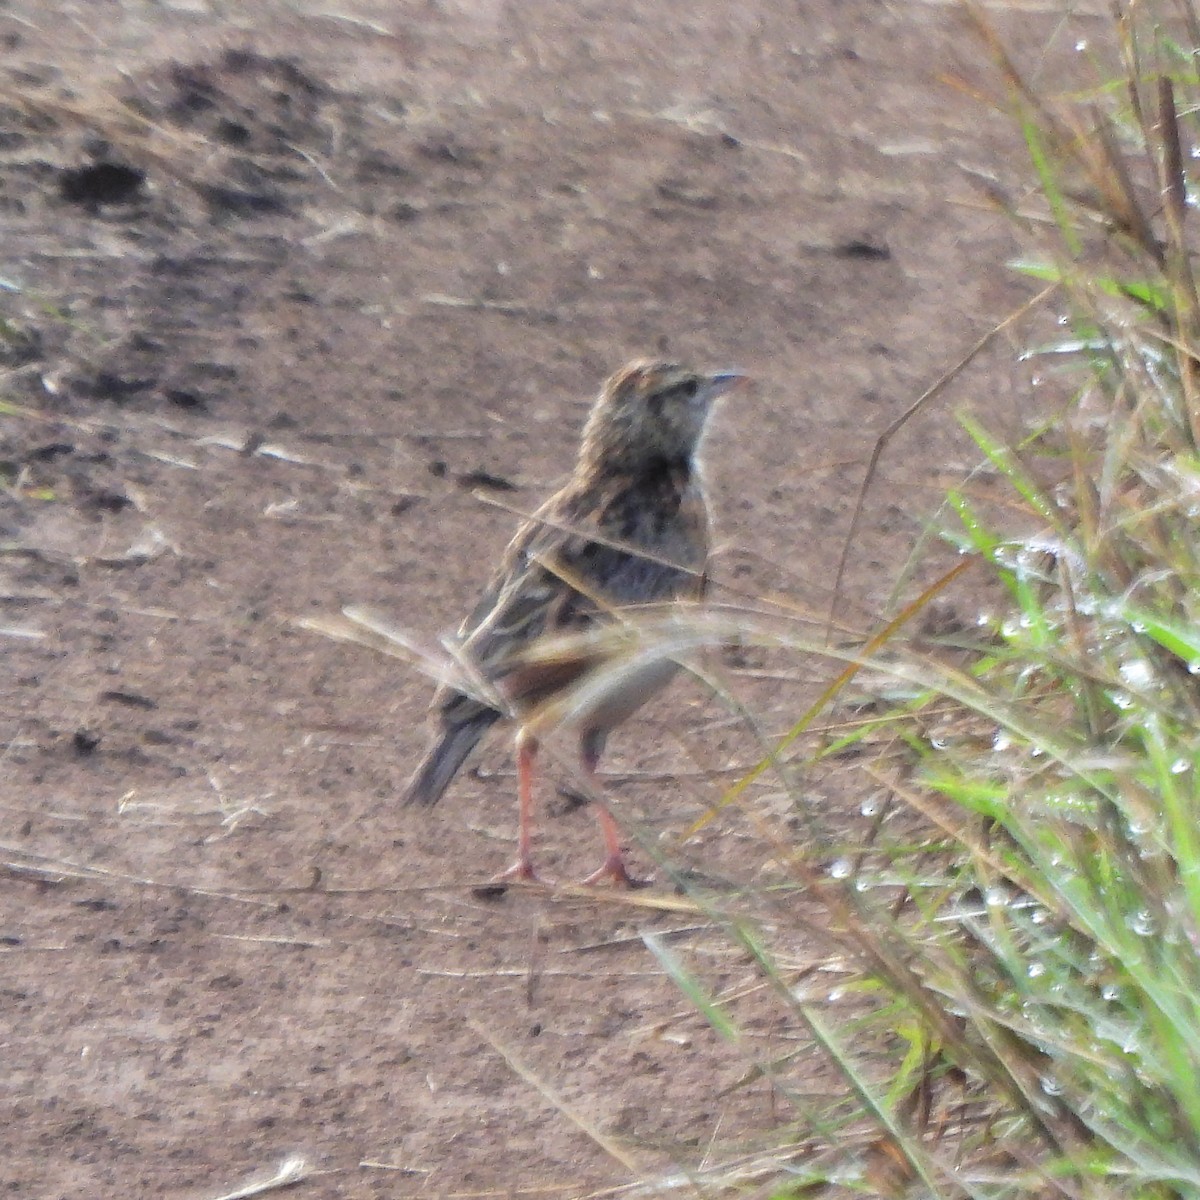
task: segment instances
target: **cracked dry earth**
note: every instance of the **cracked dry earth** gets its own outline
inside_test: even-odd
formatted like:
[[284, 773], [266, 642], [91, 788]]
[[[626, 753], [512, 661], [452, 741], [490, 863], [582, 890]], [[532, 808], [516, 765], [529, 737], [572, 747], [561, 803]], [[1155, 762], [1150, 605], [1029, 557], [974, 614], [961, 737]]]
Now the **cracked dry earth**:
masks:
[[[366, 603], [427, 638], [457, 624], [513, 527], [570, 466], [582, 416], [600, 378], [631, 355], [653, 350], [752, 372], [755, 388], [722, 410], [707, 446], [721, 542], [713, 577], [730, 594], [779, 593], [803, 610], [822, 613], [874, 437], [1028, 293], [1001, 265], [1014, 247], [962, 168], [1016, 176], [1020, 155], [1003, 123], [941, 78], [981, 58], [955, 7], [874, 0], [612, 3], [343, 0], [342, 4], [11, 0], [0, 6], [3, 327], [0, 868], [0, 1195], [217, 1197], [302, 1155], [301, 1196], [586, 1195], [719, 1164], [784, 1119], [778, 1098], [689, 1006], [643, 944], [655, 931], [738, 1008], [754, 1050], [774, 1045], [777, 1017], [747, 961], [667, 882], [646, 893], [517, 890], [488, 901], [470, 890], [508, 859], [515, 816], [511, 755], [500, 738], [429, 815], [393, 803], [421, 745], [430, 683], [401, 665], [298, 629], [293, 620]], [[788, 805], [766, 793], [678, 843], [755, 750], [723, 706], [697, 683], [680, 684], [615, 738], [605, 770], [640, 866], [659, 845], [721, 895], [763, 877], [763, 829], [788, 830]], [[938, 488], [969, 458], [948, 411], [964, 400], [1019, 421], [1026, 387], [1001, 343], [889, 445], [849, 564], [842, 615], [863, 629], [879, 614]], [[785, 729], [823, 678], [819, 662], [772, 673], [751, 657], [717, 666], [768, 731]], [[555, 878], [578, 878], [599, 848], [587, 811], [544, 794], [541, 859]], [[1069, 36], [1052, 7], [1008, 21], [1020, 52]], [[810, 796], [849, 830], [862, 800], [833, 776]], [[798, 1055], [790, 1086], [819, 1099], [832, 1080], [815, 1054]], [[798, 930], [789, 951], [798, 967], [819, 962], [828, 947]]]

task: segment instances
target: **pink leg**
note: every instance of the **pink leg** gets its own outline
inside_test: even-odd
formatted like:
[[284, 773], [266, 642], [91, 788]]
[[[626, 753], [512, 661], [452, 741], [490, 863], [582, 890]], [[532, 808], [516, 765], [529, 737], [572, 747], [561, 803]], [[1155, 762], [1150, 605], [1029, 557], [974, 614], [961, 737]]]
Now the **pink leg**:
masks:
[[[581, 881], [585, 885], [593, 885], [610, 878], [614, 884], [633, 888], [648, 886], [650, 882], [630, 875], [626, 866], [621, 846], [620, 831], [615, 820], [603, 805], [597, 804], [597, 813], [605, 843], [606, 857], [602, 866]], [[598, 792], [599, 786], [596, 770], [603, 745], [603, 737], [585, 737], [581, 746], [581, 757], [582, 765], [589, 781]]]
[[538, 747], [537, 740], [520, 732], [517, 738], [517, 760], [519, 815], [518, 850], [515, 862], [495, 878], [497, 882], [512, 880], [536, 880], [537, 876], [533, 866], [531, 851], [532, 841], [534, 763]]
[[593, 885], [610, 878], [615, 884], [632, 888], [648, 886], [650, 881], [637, 878], [629, 874], [625, 863], [620, 841], [620, 831], [615, 821], [606, 808], [598, 805], [597, 814], [605, 841], [606, 857], [603, 865], [582, 881], [583, 885]]

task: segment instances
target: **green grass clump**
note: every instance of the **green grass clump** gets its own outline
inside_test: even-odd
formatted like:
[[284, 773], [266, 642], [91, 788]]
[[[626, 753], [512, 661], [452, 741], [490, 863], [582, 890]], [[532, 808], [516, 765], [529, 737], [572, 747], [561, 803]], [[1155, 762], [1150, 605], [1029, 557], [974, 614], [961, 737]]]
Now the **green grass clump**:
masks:
[[[841, 1084], [820, 1101], [798, 1099], [791, 1059], [762, 1060], [760, 1069], [792, 1106], [793, 1122], [776, 1145], [775, 1169], [738, 1167], [721, 1182], [740, 1195], [866, 1194], [953, 1197], [1200, 1197], [1200, 304], [1193, 266], [1195, 186], [1189, 174], [1200, 139], [1200, 22], [1189, 5], [1161, 2], [1115, 13], [1110, 73], [1067, 97], [1048, 97], [1026, 82], [980, 11], [974, 14], [1028, 148], [1036, 188], [1010, 211], [1030, 250], [1016, 268], [1054, 286], [1048, 304], [1062, 335], [1042, 345], [1070, 399], [1016, 443], [966, 417], [988, 493], [968, 481], [947, 498], [956, 523], [945, 534], [1005, 599], [952, 649], [902, 644], [900, 620], [855, 655], [818, 705], [829, 726], [844, 716], [850, 677], [885, 680], [847, 731], [782, 766], [779, 745], [763, 763], [796, 789], [797, 770], [856, 772], [905, 834], [865, 841], [830, 866], [815, 868], [809, 841], [780, 856], [787, 885], [760, 899], [767, 913], [721, 919], [774, 991], [784, 1028], [822, 1054]], [[781, 948], [792, 902], [837, 945], [853, 1004], [839, 1015]], [[681, 961], [657, 948], [660, 959], [722, 1036], [748, 1045], [747, 1033]], [[784, 742], [792, 754], [818, 713], [814, 709]], [[804, 649], [748, 621], [747, 636]], [[936, 585], [911, 607], [910, 617], [941, 589]]]

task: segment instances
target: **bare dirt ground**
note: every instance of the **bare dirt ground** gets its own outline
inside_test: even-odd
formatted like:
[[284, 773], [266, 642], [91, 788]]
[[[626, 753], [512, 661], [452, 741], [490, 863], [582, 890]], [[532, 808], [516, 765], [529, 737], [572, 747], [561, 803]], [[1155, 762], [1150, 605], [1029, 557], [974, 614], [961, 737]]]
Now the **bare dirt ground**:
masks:
[[[1029, 290], [1002, 268], [1012, 236], [967, 182], [963, 166], [1015, 176], [1019, 152], [1004, 124], [940, 78], [980, 56], [955, 6], [873, 0], [613, 3], [342, 0], [342, 4], [13, 0], [0, 6], [4, 358], [0, 839], [0, 1191], [11, 1196], [216, 1196], [298, 1153], [316, 1170], [302, 1196], [583, 1195], [706, 1162], [783, 1117], [766, 1084], [733, 1087], [745, 1069], [656, 968], [639, 935], [657, 929], [707, 963], [712, 984], [736, 992], [754, 972], [665, 885], [637, 896], [515, 893], [488, 903], [469, 889], [508, 860], [515, 814], [510, 757], [499, 739], [429, 816], [393, 803], [421, 745], [430, 683], [395, 664], [296, 629], [290, 619], [368, 603], [427, 636], [457, 625], [512, 528], [569, 467], [585, 405], [608, 370], [648, 350], [751, 371], [756, 388], [722, 410], [708, 448], [721, 537], [717, 584], [780, 594], [822, 612], [872, 439]], [[607, 767], [617, 808], [645, 846], [678, 836], [752, 753], [718, 703], [688, 683], [615, 739]], [[891, 444], [851, 562], [842, 616], [863, 629], [878, 615], [937, 491], [969, 458], [943, 400]], [[676, 852], [710, 881], [754, 882], [760, 851], [735, 812]], [[569, 880], [594, 866], [599, 847], [590, 814], [549, 796], [540, 849], [548, 873]], [[1027, 393], [1004, 344], [965, 374], [954, 393], [999, 422], [1019, 422]], [[786, 729], [824, 668], [782, 682], [728, 669], [768, 729]], [[1011, 20], [1029, 55], [1068, 36], [1047, 10]], [[495, 1042], [561, 1099], [552, 1104], [498, 1052]], [[824, 1084], [803, 1058], [793, 1085], [817, 1093]], [[853, 812], [860, 798], [832, 790], [812, 798]]]

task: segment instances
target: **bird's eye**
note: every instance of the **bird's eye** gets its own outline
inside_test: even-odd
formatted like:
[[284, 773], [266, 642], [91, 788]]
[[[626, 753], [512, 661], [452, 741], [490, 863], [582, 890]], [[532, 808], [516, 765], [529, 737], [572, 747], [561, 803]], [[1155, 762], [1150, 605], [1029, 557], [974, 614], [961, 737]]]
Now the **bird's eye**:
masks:
[[687, 378], [677, 383], [673, 383], [649, 392], [645, 400], [652, 410], [657, 412], [665, 405], [677, 404], [681, 401], [691, 401], [700, 393], [700, 381], [695, 378]]

